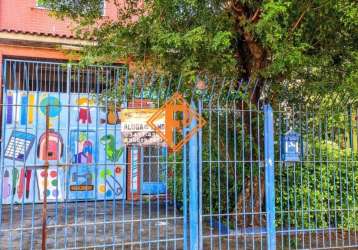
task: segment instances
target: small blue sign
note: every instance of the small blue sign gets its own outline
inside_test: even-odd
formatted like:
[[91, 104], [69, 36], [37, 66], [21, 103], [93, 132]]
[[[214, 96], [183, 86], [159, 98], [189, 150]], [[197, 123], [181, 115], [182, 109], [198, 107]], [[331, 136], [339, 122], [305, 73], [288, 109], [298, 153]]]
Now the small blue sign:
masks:
[[301, 136], [299, 133], [295, 132], [291, 130], [286, 133], [286, 134], [281, 136], [281, 157], [282, 161], [289, 162], [296, 162], [301, 160], [302, 149]]

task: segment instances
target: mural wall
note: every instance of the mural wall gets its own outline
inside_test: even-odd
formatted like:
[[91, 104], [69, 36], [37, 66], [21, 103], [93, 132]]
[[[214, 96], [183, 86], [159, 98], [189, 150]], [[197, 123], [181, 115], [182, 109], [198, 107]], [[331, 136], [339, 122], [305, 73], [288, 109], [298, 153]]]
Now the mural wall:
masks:
[[[1, 185], [1, 197], [3, 204], [41, 202], [46, 194], [48, 201], [111, 199], [120, 199], [125, 198], [125, 167], [124, 148], [121, 141], [117, 112], [112, 111], [101, 108], [96, 102], [96, 98], [90, 94], [45, 92], [17, 91], [6, 90], [4, 94], [4, 101], [2, 138], [4, 138], [1, 154], [5, 157], [1, 157], [2, 174]], [[48, 157], [50, 166], [48, 173], [48, 191], [44, 193], [44, 181], [45, 173], [41, 167]], [[46, 113], [48, 113], [50, 125], [48, 136], [48, 141], [46, 145]], [[45, 107], [50, 105], [49, 110]]]

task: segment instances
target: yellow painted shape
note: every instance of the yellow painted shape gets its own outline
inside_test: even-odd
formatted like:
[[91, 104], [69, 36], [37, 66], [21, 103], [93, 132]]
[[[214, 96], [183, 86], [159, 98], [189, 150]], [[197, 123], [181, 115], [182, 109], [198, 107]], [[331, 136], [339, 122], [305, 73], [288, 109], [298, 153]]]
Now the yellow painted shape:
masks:
[[32, 124], [34, 119], [34, 107], [35, 99], [33, 94], [29, 94], [29, 99], [28, 114], [28, 118], [29, 124]]
[[101, 193], [105, 193], [105, 185], [104, 184], [100, 184], [98, 189], [99, 189], [100, 194]]

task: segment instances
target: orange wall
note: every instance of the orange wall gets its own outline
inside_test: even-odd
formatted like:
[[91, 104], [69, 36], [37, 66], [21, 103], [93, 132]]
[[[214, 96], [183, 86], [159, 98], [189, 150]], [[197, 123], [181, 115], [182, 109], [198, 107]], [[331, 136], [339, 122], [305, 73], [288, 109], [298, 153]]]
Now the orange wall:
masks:
[[40, 58], [53, 59], [62, 60], [66, 60], [70, 59], [64, 52], [59, 50], [60, 49], [52, 48], [30, 47], [23, 46], [3, 45], [0, 44], [0, 53], [1, 61], [4, 56], [17, 57], [25, 57]]

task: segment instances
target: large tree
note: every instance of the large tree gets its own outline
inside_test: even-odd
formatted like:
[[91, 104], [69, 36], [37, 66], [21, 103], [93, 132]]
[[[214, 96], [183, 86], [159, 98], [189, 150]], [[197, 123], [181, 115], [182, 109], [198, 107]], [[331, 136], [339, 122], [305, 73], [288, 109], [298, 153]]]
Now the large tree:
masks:
[[255, 104], [261, 94], [266, 82], [280, 83], [277, 88], [272, 87], [271, 90], [293, 93], [292, 98], [297, 97], [297, 87], [306, 94], [304, 99], [312, 101], [311, 95], [320, 96], [318, 100], [322, 102], [322, 96], [332, 95], [333, 91], [345, 97], [358, 96], [358, 3], [354, 0], [169, 0], [106, 0], [117, 3], [117, 19], [109, 20], [101, 16], [101, 0], [74, 0], [70, 1], [42, 0], [60, 17], [69, 17], [77, 21], [76, 34], [81, 37], [95, 39], [98, 46], [88, 47], [83, 51], [82, 61], [87, 63], [110, 62], [121, 60], [143, 67], [175, 73], [180, 73], [190, 78], [197, 73], [219, 76], [231, 75], [245, 80], [255, 79], [256, 84], [251, 95]]
[[[98, 45], [87, 47], [81, 52], [83, 63], [108, 63], [120, 60], [130, 63], [136, 67], [182, 75], [190, 81], [197, 73], [212, 76], [232, 76], [239, 83], [241, 79], [255, 83], [248, 87], [252, 103], [257, 103], [264, 93], [266, 97], [271, 99], [271, 104], [279, 103], [284, 99], [290, 102], [312, 105], [325, 103], [332, 106], [339, 103], [355, 102], [358, 97], [358, 5], [355, 0], [140, 0], [116, 0], [117, 12], [117, 19], [109, 20], [101, 16], [101, 0], [75, 0], [69, 1], [43, 0], [60, 17], [70, 17], [78, 23], [75, 31], [79, 37], [96, 40]], [[259, 211], [263, 203], [263, 184], [260, 189], [258, 176], [253, 179], [254, 187], [250, 186], [250, 176], [247, 176], [244, 189], [247, 195], [238, 197], [238, 207], [242, 208], [246, 204], [246, 211]], [[253, 207], [250, 207], [250, 193], [255, 197]], [[244, 118], [247, 124], [252, 120]], [[245, 124], [248, 131], [251, 125]], [[255, 217], [255, 224], [259, 224]]]

